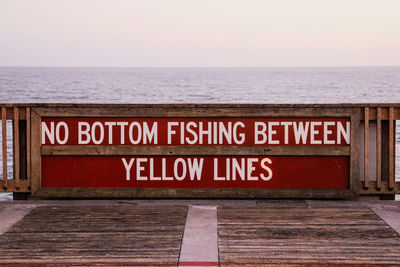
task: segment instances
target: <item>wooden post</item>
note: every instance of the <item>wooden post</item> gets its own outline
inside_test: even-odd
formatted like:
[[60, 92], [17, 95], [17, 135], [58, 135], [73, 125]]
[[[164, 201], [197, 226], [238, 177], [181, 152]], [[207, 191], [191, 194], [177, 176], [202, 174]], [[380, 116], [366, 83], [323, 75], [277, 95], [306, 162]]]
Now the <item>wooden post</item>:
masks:
[[13, 200], [28, 200], [30, 193], [29, 194], [30, 186], [30, 181], [28, 177], [29, 170], [28, 169], [28, 164], [30, 156], [29, 152], [30, 146], [30, 135], [29, 130], [30, 124], [29, 126], [30, 120], [30, 112], [27, 107], [20, 107], [19, 110], [19, 132], [18, 130], [19, 136], [19, 185], [16, 185], [15, 191], [13, 193]]
[[378, 106], [377, 111], [377, 115], [376, 142], [376, 186], [377, 190], [381, 190], [381, 183], [382, 179], [381, 175], [382, 173], [381, 169], [382, 165], [381, 144], [381, 140], [382, 124], [381, 126], [382, 110]]
[[[19, 132], [19, 153], [20, 171], [19, 175], [21, 181], [27, 179], [27, 152], [26, 154], [27, 148], [27, 142], [26, 138], [27, 134], [26, 129], [27, 131], [26, 124], [26, 120], [22, 120], [22, 112], [25, 116], [25, 109], [20, 109]], [[22, 186], [22, 183], [20, 183], [20, 186]]]
[[28, 187], [29, 186], [31, 186], [31, 143], [31, 116], [30, 109], [28, 106], [26, 109], [26, 141], [27, 165], [27, 177], [26, 177], [29, 181]]
[[369, 149], [369, 107], [365, 107], [364, 112], [364, 185], [365, 189], [368, 189], [369, 185], [369, 169], [368, 171], [369, 165], [369, 155], [368, 157]]
[[13, 126], [14, 134], [13, 138], [14, 148], [13, 154], [14, 153], [14, 168], [15, 188], [17, 190], [19, 190], [20, 178], [20, 165], [19, 148], [20, 150], [19, 141], [19, 111], [18, 107], [14, 107], [14, 121]]
[[395, 148], [394, 135], [395, 137], [394, 130], [395, 132], [394, 122], [395, 124], [394, 117], [394, 112], [393, 107], [390, 107], [389, 110], [389, 190], [393, 190], [394, 185], [395, 181], [395, 170], [394, 166], [395, 162], [394, 154]]
[[3, 184], [5, 188], [7, 185], [7, 127], [6, 120], [7, 122], [6, 113], [6, 107], [2, 107], [1, 111], [2, 119], [2, 143], [3, 167]]
[[31, 187], [31, 191], [33, 194], [40, 189], [41, 169], [41, 159], [40, 155], [41, 137], [41, 124], [40, 117], [35, 109], [31, 109], [30, 120], [30, 161], [29, 159], [30, 165], [30, 180], [29, 184]]

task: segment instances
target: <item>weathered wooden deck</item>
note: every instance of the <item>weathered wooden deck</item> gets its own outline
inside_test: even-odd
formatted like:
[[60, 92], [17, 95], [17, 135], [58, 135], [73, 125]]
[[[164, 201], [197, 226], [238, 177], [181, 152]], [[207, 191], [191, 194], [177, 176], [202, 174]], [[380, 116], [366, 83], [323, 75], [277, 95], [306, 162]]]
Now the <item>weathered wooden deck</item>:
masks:
[[263, 200], [150, 200], [86, 201], [32, 201], [0, 202], [0, 266], [35, 265], [72, 266], [215, 266], [206, 261], [194, 263], [180, 261], [181, 246], [186, 224], [188, 207], [195, 206], [217, 206], [218, 230], [210, 227], [210, 231], [218, 231], [218, 262], [220, 266], [384, 266], [400, 266], [400, 203], [392, 201], [368, 202], [343, 201]]

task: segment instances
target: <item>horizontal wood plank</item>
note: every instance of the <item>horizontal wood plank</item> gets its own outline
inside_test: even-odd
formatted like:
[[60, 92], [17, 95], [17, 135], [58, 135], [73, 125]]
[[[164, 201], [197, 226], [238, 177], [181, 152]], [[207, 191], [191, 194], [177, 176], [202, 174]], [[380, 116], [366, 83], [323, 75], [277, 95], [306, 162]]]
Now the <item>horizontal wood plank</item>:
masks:
[[109, 108], [90, 108], [86, 107], [66, 108], [59, 107], [49, 108], [34, 108], [35, 112], [44, 117], [339, 117], [349, 117], [355, 113], [359, 113], [361, 109], [355, 108], [318, 108], [310, 107], [298, 108], [276, 107], [266, 108], [254, 106], [252, 107], [237, 107], [233, 106], [227, 107], [215, 107], [211, 105], [202, 107], [189, 107], [176, 105], [167, 107], [157, 106], [146, 108], [123, 108], [119, 107]]
[[381, 190], [377, 189], [376, 181], [370, 181], [370, 186], [368, 189], [362, 190], [360, 192], [361, 195], [383, 195], [387, 194], [391, 195], [396, 194], [400, 194], [400, 182], [397, 182], [393, 183], [393, 188], [390, 188], [389, 186], [389, 182], [387, 181], [381, 181], [380, 186], [381, 186]]
[[240, 198], [313, 198], [330, 199], [334, 198], [341, 199], [353, 199], [357, 197], [356, 193], [349, 190], [337, 189], [242, 189], [214, 189], [210, 188], [204, 189], [187, 189], [135, 188], [126, 189], [118, 188], [40, 188], [34, 195], [40, 198], [203, 198], [207, 195], [207, 198], [227, 198], [229, 199]]
[[12, 180], [10, 179], [5, 182], [1, 180], [0, 181], [0, 192], [30, 192], [30, 181], [25, 179], [20, 179], [18, 184], [16, 180]]
[[41, 146], [41, 155], [147, 155], [230, 155], [298, 155], [305, 156], [309, 155], [332, 156], [348, 156], [350, 153], [350, 146]]

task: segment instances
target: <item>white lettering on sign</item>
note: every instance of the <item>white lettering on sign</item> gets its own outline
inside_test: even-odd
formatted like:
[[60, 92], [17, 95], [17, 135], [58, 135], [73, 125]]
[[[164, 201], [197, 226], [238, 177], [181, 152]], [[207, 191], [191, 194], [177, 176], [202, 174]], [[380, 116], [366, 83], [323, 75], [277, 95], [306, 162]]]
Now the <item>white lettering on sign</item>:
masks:
[[[46, 136], [50, 143], [51, 144], [55, 144], [55, 140], [58, 144], [62, 145], [67, 143], [69, 136], [69, 131], [68, 126], [65, 122], [61, 121], [62, 122], [58, 122], [56, 126], [54, 122], [50, 122], [50, 130], [48, 127], [46, 123], [44, 122], [41, 123], [42, 131], [41, 135], [42, 134], [41, 138], [42, 144], [46, 144]], [[62, 127], [65, 135], [62, 138], [60, 132]]]
[[[89, 130], [90, 132], [90, 127], [89, 123], [85, 122], [78, 122], [78, 144], [88, 144], [90, 141], [90, 137]], [[84, 136], [85, 138], [85, 139], [83, 138]]]
[[122, 161], [126, 170], [126, 180], [130, 180], [130, 170], [132, 166], [135, 159], [132, 158], [132, 160], [131, 158], [128, 164], [125, 158], [122, 158]]
[[260, 175], [261, 179], [265, 180], [263, 181], [267, 181], [271, 180], [273, 173], [271, 168], [266, 165], [266, 163], [270, 165], [272, 164], [272, 163], [271, 159], [267, 158], [263, 158], [261, 162], [261, 167], [265, 170], [267, 171], [268, 175], [269, 176], [265, 176], [262, 172]]
[[[180, 181], [187, 179], [191, 181], [200, 181], [202, 177], [204, 162], [204, 158], [178, 158], [173, 161], [173, 176], [167, 176], [167, 158], [161, 158], [161, 172], [160, 176], [155, 176], [155, 171], [154, 158], [129, 158], [131, 159], [121, 158], [125, 171], [125, 180], [130, 181], [134, 177], [135, 180], [140, 181], [171, 181], [175, 180]], [[245, 181], [257, 181], [261, 179], [263, 181], [268, 181], [272, 179], [273, 173], [270, 167], [272, 164], [271, 158], [264, 158], [259, 162], [259, 158], [226, 158], [222, 159], [214, 158], [214, 162], [213, 171], [214, 175], [213, 180], [218, 181], [240, 180]], [[257, 163], [263, 171], [259, 175], [255, 175], [254, 173]], [[225, 166], [224, 170], [219, 170], [219, 160], [225, 160]], [[148, 177], [145, 173], [149, 173]]]
[[109, 144], [113, 144], [113, 126], [114, 126], [118, 123], [114, 122], [105, 122], [105, 124], [108, 128], [108, 134], [109, 138], [108, 140]]
[[256, 120], [255, 125], [255, 144], [265, 144], [267, 141], [267, 136], [266, 132], [267, 128], [266, 123], [262, 122], [257, 122]]
[[46, 123], [44, 122], [42, 122], [42, 128], [41, 126], [42, 131], [42, 135], [41, 140], [42, 140], [42, 144], [46, 144], [46, 136], [49, 139], [50, 143], [50, 144], [54, 144], [55, 137], [54, 134], [54, 122], [50, 122], [50, 130], [48, 127]]
[[47, 120], [41, 122], [41, 132], [42, 144], [47, 145], [86, 145], [90, 144], [95, 145], [200, 145], [307, 145], [350, 145], [350, 121], [330, 120], [325, 119], [321, 120], [312, 119], [292, 120], [272, 121], [252, 120], [247, 119], [230, 121], [210, 121], [206, 122], [193, 120], [177, 121], [137, 121], [102, 121], [98, 119], [91, 121], [74, 121], [74, 126], [69, 120], [56, 122]]
[[284, 144], [288, 144], [289, 142], [289, 126], [290, 126], [294, 123], [292, 122], [287, 122], [283, 121], [282, 123], [281, 121], [281, 125], [285, 126], [284, 127]]
[[311, 144], [320, 144], [323, 142], [320, 140], [316, 140], [316, 135], [319, 134], [319, 130], [315, 129], [315, 126], [319, 126], [323, 124], [320, 122], [311, 122]]
[[346, 144], [349, 144], [350, 142], [350, 122], [346, 122], [346, 128], [345, 130], [341, 122], [339, 122], [338, 125], [337, 140], [337, 144], [341, 144], [341, 136], [343, 136], [346, 142]]
[[[239, 121], [234, 123], [228, 122], [226, 127], [224, 122], [208, 122], [205, 124], [202, 122], [198, 122], [190, 121], [186, 123], [182, 122], [172, 121], [167, 123], [167, 143], [170, 144], [172, 143], [173, 136], [180, 132], [180, 145], [189, 144], [194, 144], [199, 143], [200, 145], [205, 144], [224, 144], [225, 141], [228, 144], [232, 144], [232, 140], [236, 144], [243, 144], [245, 141], [245, 133], [238, 128], [245, 128], [244, 123]], [[177, 127], [181, 128], [178, 130], [175, 128]]]
[[[240, 162], [235, 158], [226, 158], [224, 159], [214, 158], [214, 181], [221, 181], [238, 180], [237, 178], [243, 181], [257, 181], [260, 179], [264, 181], [268, 181], [272, 179], [273, 173], [271, 169], [268, 165], [272, 165], [272, 162], [270, 158], [264, 158], [259, 162], [259, 158], [241, 158]], [[264, 171], [264, 173], [260, 173], [258, 177], [253, 174], [256, 169], [256, 164], [259, 164]], [[223, 170], [223, 175], [219, 169], [219, 160], [225, 160], [225, 170]]]
[[180, 124], [177, 122], [168, 122], [168, 144], [171, 144], [172, 140], [172, 135], [176, 134], [176, 132], [177, 131], [173, 130], [172, 129], [173, 126], [177, 126]]
[[279, 144], [279, 140], [273, 140], [273, 136], [276, 135], [277, 131], [272, 129], [275, 126], [277, 126], [281, 123], [277, 122], [270, 122], [269, 125], [268, 132], [269, 144]]
[[128, 131], [129, 142], [134, 145], [142, 142], [144, 144], [157, 144], [158, 140], [158, 126], [156, 121], [150, 128], [147, 122], [143, 122], [143, 125], [137, 122], [133, 122], [129, 124], [126, 122], [105, 122], [104, 124], [98, 121], [97, 121], [90, 125], [88, 122], [78, 122], [78, 144], [88, 144], [91, 142], [98, 145], [104, 143], [105, 131], [107, 131], [108, 135], [108, 144], [113, 144], [114, 137], [113, 134], [114, 125], [120, 132], [120, 138], [119, 142], [122, 144], [125, 144], [125, 127], [129, 125], [129, 127], [127, 127]]
[[[323, 122], [319, 121], [293, 122], [289, 121], [275, 122], [276, 121], [268, 122], [264, 122], [256, 121], [254, 124], [254, 144], [267, 144], [269, 145], [280, 144], [280, 140], [275, 139], [277, 134], [277, 126], [283, 126], [284, 144], [289, 144], [289, 136], [293, 134], [295, 139], [295, 144], [299, 145], [303, 144], [307, 144], [308, 140], [312, 145], [329, 144], [341, 144], [342, 136], [348, 145], [350, 142], [350, 122], [346, 122], [346, 127], [343, 126], [342, 122], [325, 121]], [[336, 134], [337, 138], [332, 137], [333, 133], [331, 128], [336, 125], [337, 127], [337, 132]]]
[[[125, 158], [121, 158], [123, 165], [125, 169], [126, 173], [125, 179], [129, 181], [132, 177], [131, 173], [135, 174], [135, 179], [139, 181], [173, 181], [171, 180], [183, 181], [187, 177], [192, 181], [199, 181], [201, 180], [204, 162], [204, 158], [178, 158], [174, 161], [173, 166], [173, 176], [167, 176], [167, 159], [162, 157], [161, 166], [161, 176], [155, 176], [154, 158], [135, 158], [130, 158], [129, 161]], [[149, 171], [149, 176], [144, 175], [143, 173], [147, 173], [146, 167]], [[131, 170], [135, 163], [136, 170]], [[150, 162], [147, 164], [145, 163]]]
[[[103, 125], [99, 122], [96, 122], [92, 125], [91, 138], [94, 144], [100, 144], [103, 142], [104, 138], [104, 129]], [[98, 133], [97, 135], [95, 134]]]
[[196, 159], [190, 160], [188, 160], [188, 167], [190, 176], [190, 180], [192, 181], [196, 178], [198, 180], [200, 180], [202, 173], [203, 166], [204, 160], [205, 159], [201, 158], [199, 160], [195, 158]]
[[236, 123], [234, 123], [233, 130], [233, 137], [235, 144], [243, 144], [245, 141], [245, 134], [243, 133], [238, 133], [238, 127], [245, 128], [245, 126], [242, 121], [241, 123], [240, 121]]
[[120, 126], [120, 140], [121, 144], [125, 144], [125, 126], [129, 125], [128, 124], [128, 122], [117, 122], [117, 125]]
[[295, 123], [294, 121], [293, 127], [295, 136], [295, 140], [296, 144], [300, 144], [300, 142], [304, 144], [307, 143], [307, 138], [309, 126], [309, 122], [305, 122], [305, 126], [303, 122], [299, 122], [298, 126], [296, 121]]
[[335, 122], [325, 122], [324, 125], [324, 136], [323, 140], [324, 144], [333, 144], [336, 142], [333, 140], [329, 140], [329, 136], [332, 135], [332, 130], [329, 129], [330, 126], [334, 126], [335, 124]]

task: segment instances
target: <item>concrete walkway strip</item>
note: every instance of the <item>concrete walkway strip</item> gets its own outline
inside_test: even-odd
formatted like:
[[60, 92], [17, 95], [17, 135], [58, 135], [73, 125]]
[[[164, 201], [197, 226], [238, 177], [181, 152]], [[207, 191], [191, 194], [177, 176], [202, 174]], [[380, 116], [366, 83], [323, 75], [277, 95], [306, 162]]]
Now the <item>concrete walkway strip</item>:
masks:
[[189, 206], [181, 249], [178, 266], [194, 267], [201, 266], [219, 266], [218, 257], [218, 241], [217, 226], [218, 228], [217, 219], [217, 206]]
[[0, 235], [1, 235], [30, 212], [33, 208], [37, 207], [37, 205], [28, 204], [26, 205], [14, 205], [6, 206], [4, 209], [0, 210]]
[[396, 205], [385, 204], [381, 204], [379, 202], [375, 203], [367, 203], [367, 206], [374, 212], [387, 224], [400, 235], [400, 206]]

